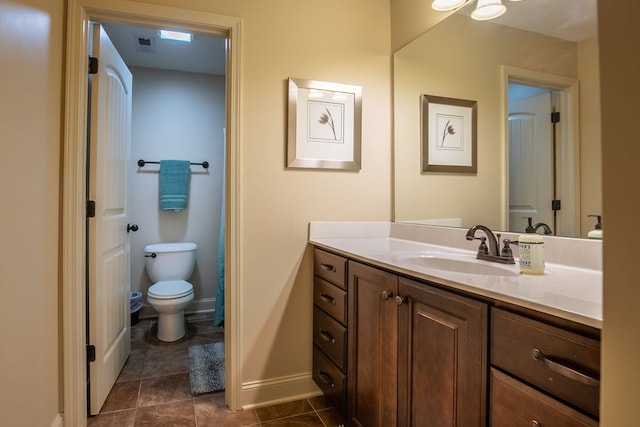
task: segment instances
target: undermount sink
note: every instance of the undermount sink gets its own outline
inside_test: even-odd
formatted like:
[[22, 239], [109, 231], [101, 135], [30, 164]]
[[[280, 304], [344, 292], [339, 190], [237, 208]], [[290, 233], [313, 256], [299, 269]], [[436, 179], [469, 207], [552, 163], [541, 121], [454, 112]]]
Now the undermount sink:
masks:
[[418, 252], [420, 253], [405, 253], [393, 255], [394, 261], [414, 266], [429, 268], [459, 273], [489, 276], [518, 276], [520, 271], [513, 265], [492, 264], [486, 261], [482, 261], [469, 254]]

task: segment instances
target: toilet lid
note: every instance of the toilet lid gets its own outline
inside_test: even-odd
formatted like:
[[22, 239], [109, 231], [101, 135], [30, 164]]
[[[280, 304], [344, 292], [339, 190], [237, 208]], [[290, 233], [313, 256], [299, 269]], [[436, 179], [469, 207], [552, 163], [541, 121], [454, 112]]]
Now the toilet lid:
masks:
[[148, 289], [148, 296], [158, 299], [171, 299], [183, 297], [193, 292], [193, 288], [192, 284], [183, 280], [177, 280], [173, 281], [161, 281], [154, 284]]

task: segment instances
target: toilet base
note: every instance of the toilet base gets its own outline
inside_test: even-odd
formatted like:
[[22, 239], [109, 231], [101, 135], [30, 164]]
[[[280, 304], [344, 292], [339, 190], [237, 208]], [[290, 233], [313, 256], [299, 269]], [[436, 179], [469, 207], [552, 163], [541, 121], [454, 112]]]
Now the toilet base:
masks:
[[175, 313], [160, 313], [158, 319], [158, 325], [157, 338], [162, 341], [167, 342], [174, 342], [185, 336], [185, 328], [184, 311], [181, 310]]

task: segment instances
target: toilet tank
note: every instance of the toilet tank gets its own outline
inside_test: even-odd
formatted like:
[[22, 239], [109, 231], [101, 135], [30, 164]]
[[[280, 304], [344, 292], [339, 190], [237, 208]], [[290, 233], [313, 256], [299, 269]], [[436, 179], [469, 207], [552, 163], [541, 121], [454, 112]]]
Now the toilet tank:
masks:
[[152, 244], [145, 246], [146, 267], [148, 275], [153, 282], [172, 280], [188, 280], [192, 274], [195, 264], [195, 257], [197, 246], [195, 243], [162, 243], [160, 244]]

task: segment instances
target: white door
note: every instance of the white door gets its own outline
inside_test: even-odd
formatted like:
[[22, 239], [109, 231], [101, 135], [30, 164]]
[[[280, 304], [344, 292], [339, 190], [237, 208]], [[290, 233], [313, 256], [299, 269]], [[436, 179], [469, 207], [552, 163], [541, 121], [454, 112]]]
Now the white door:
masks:
[[552, 101], [550, 92], [509, 103], [509, 231], [524, 232], [527, 224], [525, 217], [533, 217], [533, 223], [544, 222], [554, 230], [554, 213], [552, 209], [552, 201], [554, 197], [553, 138], [553, 127], [551, 121]]
[[127, 181], [126, 176], [130, 142], [132, 76], [102, 27], [96, 23], [93, 27], [93, 56], [98, 58], [99, 69], [97, 74], [92, 76], [91, 85], [89, 161], [89, 198], [96, 201], [95, 218], [89, 219], [88, 262], [89, 279], [88, 294], [89, 343], [95, 346], [96, 360], [89, 364], [90, 398], [90, 410], [92, 414], [98, 413], [124, 365], [130, 352], [129, 269], [129, 244], [127, 234], [128, 217], [127, 208]]

